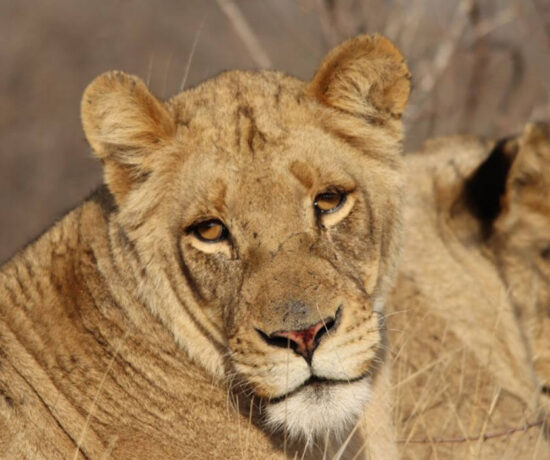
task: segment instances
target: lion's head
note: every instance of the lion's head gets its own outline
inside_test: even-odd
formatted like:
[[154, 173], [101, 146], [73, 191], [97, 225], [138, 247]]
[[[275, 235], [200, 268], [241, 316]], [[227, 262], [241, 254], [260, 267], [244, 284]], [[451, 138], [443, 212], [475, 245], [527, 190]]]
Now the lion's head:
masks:
[[381, 325], [384, 297], [392, 278], [398, 249], [402, 174], [400, 170], [401, 116], [409, 94], [409, 73], [400, 52], [381, 36], [364, 36], [346, 41], [327, 56], [311, 82], [306, 83], [276, 72], [228, 72], [161, 103], [139, 79], [117, 72], [100, 75], [87, 89], [82, 100], [82, 117], [86, 136], [104, 166], [104, 179], [117, 204], [110, 223], [114, 259], [123, 259], [134, 268], [124, 275], [139, 278], [138, 299], [160, 317], [192, 358], [212, 373], [242, 383], [267, 404], [266, 422], [273, 427], [284, 427], [296, 438], [341, 431], [361, 413], [370, 396], [370, 384], [381, 361], [384, 337]]
[[476, 169], [466, 186], [474, 212], [483, 223], [485, 237], [489, 251], [508, 290], [514, 309], [527, 341], [536, 373], [544, 393], [550, 395], [550, 179], [550, 125], [546, 123], [529, 123], [521, 135], [503, 139], [495, 145], [487, 159]]
[[502, 209], [494, 224], [493, 246], [504, 278], [509, 288], [520, 321], [524, 329], [532, 351], [535, 370], [543, 386], [543, 391], [550, 396], [550, 125], [546, 123], [528, 124], [522, 135], [507, 141], [511, 165], [509, 171], [501, 201]]

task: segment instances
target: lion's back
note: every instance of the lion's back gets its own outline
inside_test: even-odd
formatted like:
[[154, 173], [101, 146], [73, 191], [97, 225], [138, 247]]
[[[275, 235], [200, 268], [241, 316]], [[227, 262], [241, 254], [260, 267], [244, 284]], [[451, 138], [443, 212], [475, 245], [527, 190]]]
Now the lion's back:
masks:
[[530, 360], [508, 291], [493, 260], [486, 254], [482, 227], [465, 204], [464, 188], [474, 172], [488, 157], [492, 144], [471, 137], [456, 136], [431, 141], [424, 150], [408, 156], [409, 191], [405, 206], [405, 242], [398, 278], [389, 303], [388, 332], [394, 357], [393, 368], [395, 416], [405, 458], [428, 458], [435, 455], [445, 458], [546, 458], [550, 451], [541, 434], [542, 423], [536, 403], [537, 388]]

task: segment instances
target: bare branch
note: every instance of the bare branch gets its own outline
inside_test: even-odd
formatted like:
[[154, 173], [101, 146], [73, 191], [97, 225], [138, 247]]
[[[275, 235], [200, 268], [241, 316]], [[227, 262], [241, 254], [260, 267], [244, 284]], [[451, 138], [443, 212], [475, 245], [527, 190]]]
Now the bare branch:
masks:
[[266, 52], [242, 13], [239, 7], [235, 4], [233, 0], [217, 0], [218, 5], [230, 22], [247, 49], [251, 57], [258, 68], [263, 69], [271, 68], [272, 64]]
[[430, 93], [438, 80], [448, 66], [451, 58], [455, 51], [468, 21], [469, 16], [474, 4], [471, 0], [462, 0], [458, 6], [451, 23], [448, 35], [438, 47], [433, 63], [433, 67], [430, 72], [426, 72], [419, 84], [419, 88], [425, 93]]
[[325, 0], [316, 0], [316, 8], [318, 12], [319, 16], [319, 20], [321, 25], [321, 29], [324, 37], [325, 43], [328, 47], [332, 47], [336, 45], [342, 38], [339, 33], [336, 27], [334, 18], [333, 13], [330, 9]]
[[401, 444], [407, 444], [411, 443], [416, 444], [433, 444], [456, 443], [460, 443], [476, 441], [485, 441], [491, 439], [510, 435], [519, 432], [525, 432], [534, 427], [541, 427], [549, 421], [545, 420], [537, 420], [539, 421], [527, 423], [520, 427], [511, 428], [497, 432], [475, 436], [469, 437], [464, 437], [441, 439], [423, 439], [401, 440], [396, 441]]

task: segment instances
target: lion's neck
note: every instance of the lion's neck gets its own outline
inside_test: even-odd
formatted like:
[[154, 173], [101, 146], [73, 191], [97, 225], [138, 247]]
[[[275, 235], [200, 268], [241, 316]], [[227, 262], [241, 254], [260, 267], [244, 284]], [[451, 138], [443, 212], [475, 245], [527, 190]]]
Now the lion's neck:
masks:
[[[4, 379], [20, 383], [10, 391], [9, 401], [17, 406], [17, 417], [11, 417], [16, 430], [18, 420], [32, 420], [40, 431], [50, 426], [51, 445], [60, 447], [69, 437], [72, 448], [78, 444], [89, 457], [101, 457], [114, 435], [118, 436], [117, 446], [124, 446], [124, 431], [119, 429], [121, 424], [131, 426], [128, 443], [140, 432], [156, 441], [150, 445], [170, 442], [181, 451], [185, 432], [202, 430], [201, 424], [221, 427], [230, 419], [219, 416], [227, 413], [226, 390], [220, 386], [213, 386], [211, 376], [193, 362], [176, 341], [173, 334], [143, 301], [138, 292], [139, 279], [128, 266], [121, 265], [130, 254], [114, 244], [105, 209], [92, 199], [71, 212], [43, 236], [0, 269], [0, 387]], [[189, 417], [195, 405], [203, 407], [201, 421]], [[46, 408], [47, 412], [32, 412], [37, 405]], [[0, 428], [3, 419], [0, 412]]]
[[[55, 360], [67, 372], [72, 372], [77, 363], [102, 367], [97, 360], [109, 362], [115, 352], [118, 359], [136, 360], [135, 353], [127, 353], [125, 343], [137, 339], [143, 348], [156, 350], [159, 354], [170, 353], [193, 368], [185, 354], [181, 351], [169, 330], [155, 316], [139, 295], [139, 285], [142, 281], [129, 263], [130, 255], [112, 237], [112, 230], [104, 208], [92, 199], [72, 211], [50, 230], [0, 269], [0, 307], [7, 324], [21, 326], [12, 332], [20, 343], [48, 368]], [[55, 345], [61, 336], [63, 347]]]

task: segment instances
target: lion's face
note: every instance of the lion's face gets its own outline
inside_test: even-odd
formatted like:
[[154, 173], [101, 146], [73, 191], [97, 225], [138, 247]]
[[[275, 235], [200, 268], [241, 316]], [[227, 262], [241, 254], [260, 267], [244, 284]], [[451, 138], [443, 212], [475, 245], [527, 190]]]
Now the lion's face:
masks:
[[[88, 139], [104, 162], [106, 182], [118, 201], [117, 236], [139, 262], [143, 301], [161, 317], [190, 355], [214, 372], [228, 376], [267, 402], [267, 422], [275, 427], [285, 427], [291, 435], [310, 437], [341, 430], [360, 415], [370, 395], [369, 384], [383, 358], [382, 310], [397, 251], [401, 178], [398, 154], [401, 140], [399, 117], [408, 96], [408, 72], [398, 52], [386, 39], [364, 37], [347, 42], [330, 55], [309, 85], [277, 73], [230, 72], [179, 95], [164, 105], [152, 97], [138, 80], [117, 73], [101, 77], [89, 87], [83, 100], [83, 120]], [[132, 104], [142, 106], [132, 113]]]
[[[181, 217], [179, 246], [183, 263], [209, 317], [224, 332], [229, 350], [229, 365], [259, 396], [279, 401], [280, 410], [297, 400], [305, 422], [316, 418], [310, 411], [331, 409], [335, 396], [349, 390], [346, 413], [360, 411], [368, 395], [368, 384], [361, 382], [370, 373], [381, 350], [380, 316], [373, 311], [381, 276], [381, 259], [390, 257], [382, 246], [383, 237], [391, 240], [397, 222], [388, 219], [387, 211], [397, 209], [399, 198], [399, 176], [386, 164], [374, 161], [327, 132], [316, 119], [316, 110], [311, 107], [302, 108], [292, 93], [282, 96], [283, 111], [276, 105], [275, 96], [280, 80], [260, 77], [251, 81], [251, 76], [229, 74], [222, 77], [240, 89], [240, 96], [224, 103], [214, 123], [209, 115], [199, 122], [203, 131], [199, 145], [190, 146], [201, 152], [180, 168], [180, 201], [172, 211]], [[215, 107], [197, 107], [192, 102], [186, 113], [214, 113]], [[272, 406], [269, 413], [273, 421], [281, 422], [277, 407]], [[334, 421], [337, 412], [322, 414], [323, 424]], [[193, 129], [192, 118], [188, 129]]]

